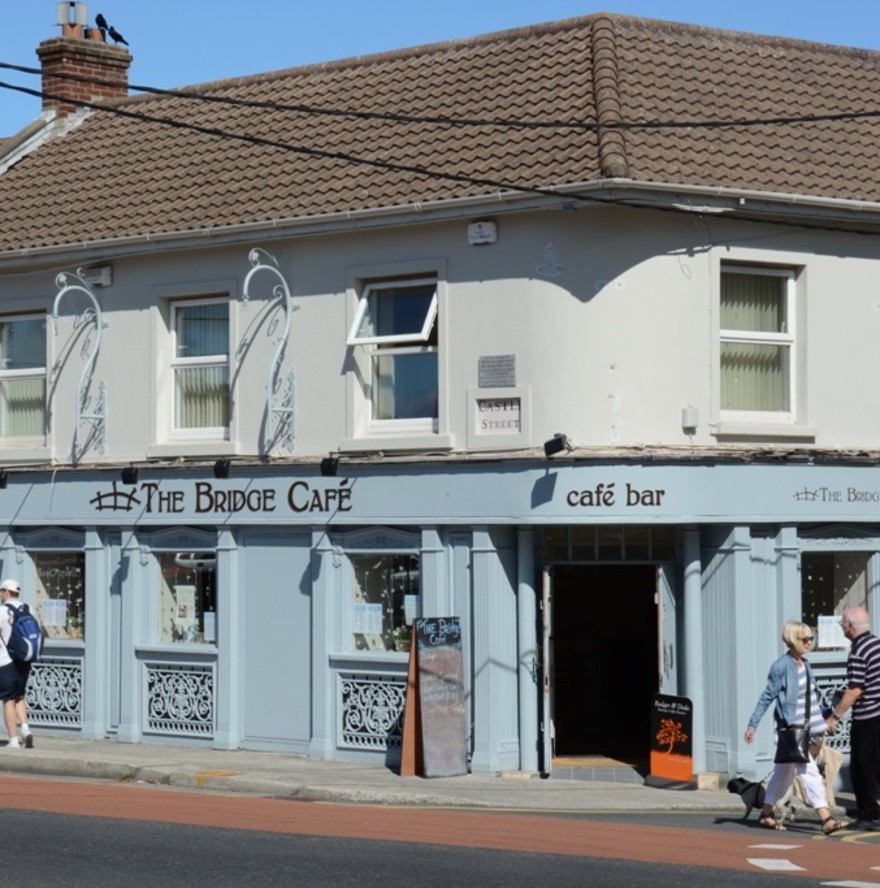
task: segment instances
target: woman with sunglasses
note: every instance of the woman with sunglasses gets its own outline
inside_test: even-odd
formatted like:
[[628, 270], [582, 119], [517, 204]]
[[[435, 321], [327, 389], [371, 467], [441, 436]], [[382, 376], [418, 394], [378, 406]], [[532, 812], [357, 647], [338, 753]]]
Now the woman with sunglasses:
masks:
[[[807, 695], [810, 694], [810, 732], [813, 739], [822, 736], [827, 730], [812, 673], [804, 654], [812, 649], [813, 637], [810, 627], [802, 622], [789, 619], [783, 629], [782, 638], [788, 648], [787, 652], [770, 666], [767, 684], [757, 703], [745, 733], [745, 743], [752, 744], [758, 724], [771, 703], [775, 703], [775, 719], [777, 724], [803, 724], [805, 720]], [[800, 776], [808, 802], [815, 809], [825, 836], [850, 826], [846, 819], [834, 819], [829, 809], [823, 779], [811, 752], [808, 763], [777, 763], [768, 782], [759, 822], [765, 829], [786, 830], [785, 826], [774, 814], [774, 804], [787, 794], [796, 776]]]

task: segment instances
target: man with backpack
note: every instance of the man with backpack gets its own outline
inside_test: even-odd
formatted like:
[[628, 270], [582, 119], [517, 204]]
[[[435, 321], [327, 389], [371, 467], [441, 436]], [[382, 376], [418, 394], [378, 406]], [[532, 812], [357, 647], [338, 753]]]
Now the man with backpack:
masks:
[[[29, 612], [27, 605], [19, 601], [20, 585], [17, 580], [7, 579], [0, 584], [0, 626], [0, 696], [3, 706], [3, 715], [9, 739], [7, 743], [7, 748], [33, 748], [33, 737], [28, 724], [28, 715], [25, 700], [25, 693], [31, 667], [31, 660], [15, 659], [10, 650], [10, 643], [16, 621]], [[22, 739], [19, 740], [17, 728], [20, 723]]]

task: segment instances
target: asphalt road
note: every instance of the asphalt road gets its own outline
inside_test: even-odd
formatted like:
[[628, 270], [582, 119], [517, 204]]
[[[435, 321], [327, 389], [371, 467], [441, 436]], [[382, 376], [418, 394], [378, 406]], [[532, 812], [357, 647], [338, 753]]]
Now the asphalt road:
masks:
[[791, 886], [793, 875], [801, 885], [880, 885], [880, 835], [853, 834], [822, 838], [814, 821], [796, 825], [788, 833], [773, 833], [712, 812], [631, 817], [572, 816], [569, 812], [513, 813], [501, 811], [324, 804], [133, 785], [0, 777], [0, 843], [8, 855], [9, 883], [27, 888], [61, 883], [69, 888], [119, 885], [125, 888], [204, 886], [375, 886], [517, 886], [679, 886], [687, 882], [717, 886]]

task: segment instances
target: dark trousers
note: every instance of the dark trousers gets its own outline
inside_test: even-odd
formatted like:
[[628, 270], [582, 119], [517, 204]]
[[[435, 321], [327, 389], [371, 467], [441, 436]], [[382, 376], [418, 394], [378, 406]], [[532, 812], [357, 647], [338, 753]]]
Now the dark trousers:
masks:
[[878, 806], [878, 779], [880, 779], [880, 715], [869, 719], [859, 720], [853, 719], [851, 723], [851, 744], [850, 771], [859, 817], [872, 820], [880, 818], [880, 806]]

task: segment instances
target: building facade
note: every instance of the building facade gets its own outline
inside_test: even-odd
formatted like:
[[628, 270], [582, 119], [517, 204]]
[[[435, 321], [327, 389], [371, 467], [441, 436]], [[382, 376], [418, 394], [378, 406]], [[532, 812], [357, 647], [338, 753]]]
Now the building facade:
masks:
[[[817, 625], [816, 670], [828, 695], [843, 678], [846, 649], [834, 619], [854, 603], [880, 614], [876, 375], [876, 194], [856, 195], [857, 169], [830, 185], [827, 164], [747, 178], [755, 131], [729, 138], [726, 167], [699, 135], [687, 169], [669, 172], [681, 148], [672, 140], [586, 129], [552, 138], [536, 163], [531, 138], [499, 123], [522, 98], [517, 83], [495, 95], [512, 62], [545, 58], [530, 107], [582, 85], [586, 108], [559, 105], [547, 114], [599, 118], [603, 64], [632, 72], [661, 39], [670, 82], [649, 78], [662, 111], [676, 106], [671, 84], [685, 66], [734, 66], [743, 45], [764, 45], [780, 72], [796, 57], [828, 77], [850, 78], [857, 53], [601, 15], [477, 40], [218, 86], [238, 103], [274, 97], [264, 126], [293, 99], [328, 100], [340, 82], [397, 89], [430, 69], [434, 91], [462, 118], [474, 114], [451, 71], [479, 70], [489, 127], [457, 140], [431, 138], [439, 122], [377, 118], [362, 125], [401, 139], [402, 162], [331, 157], [311, 165], [270, 148], [198, 134], [169, 138], [154, 120], [197, 100], [178, 95], [115, 100], [129, 115], [119, 119], [75, 94], [84, 119], [15, 157], [0, 176], [0, 200], [11, 209], [0, 226], [0, 560], [41, 616], [50, 639], [28, 689], [33, 723], [42, 729], [129, 741], [189, 743], [396, 763], [409, 659], [400, 638], [416, 616], [458, 616], [463, 628], [469, 764], [474, 772], [552, 771], [559, 757], [599, 754], [638, 761], [648, 756], [652, 697], [659, 692], [690, 698], [696, 769], [759, 775], [773, 756], [770, 724], [748, 749], [740, 739], [790, 616]], [[124, 61], [128, 53], [72, 28], [61, 48]], [[821, 159], [830, 124], [780, 138]], [[741, 119], [762, 96], [751, 94], [700, 113]], [[638, 119], [639, 91], [620, 76], [619, 119]], [[411, 162], [421, 158], [439, 172], [428, 181], [414, 180]], [[810, 105], [809, 83], [799, 83], [787, 99]], [[486, 71], [501, 42], [511, 59]], [[177, 197], [161, 176], [190, 183]], [[108, 172], [99, 186], [85, 174], [95, 165]], [[78, 170], [69, 192], [56, 170]], [[232, 133], [234, 105], [217, 122]], [[476, 161], [493, 160], [492, 182]]]

